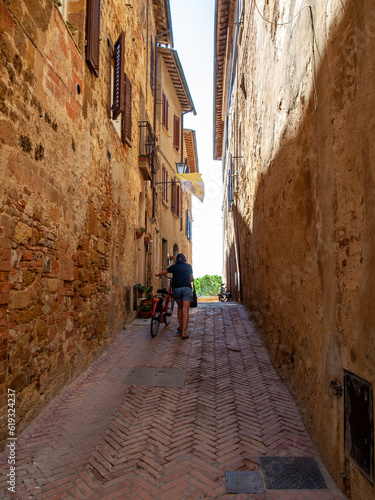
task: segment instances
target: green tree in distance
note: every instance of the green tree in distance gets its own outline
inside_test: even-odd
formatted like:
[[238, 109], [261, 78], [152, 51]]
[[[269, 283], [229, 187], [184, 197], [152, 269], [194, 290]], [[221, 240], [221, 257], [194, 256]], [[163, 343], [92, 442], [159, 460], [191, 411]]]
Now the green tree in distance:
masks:
[[194, 279], [194, 283], [196, 291], [197, 296], [200, 297], [210, 296], [214, 296], [218, 295], [220, 290], [222, 281], [222, 277], [218, 275], [206, 275], [202, 277]]

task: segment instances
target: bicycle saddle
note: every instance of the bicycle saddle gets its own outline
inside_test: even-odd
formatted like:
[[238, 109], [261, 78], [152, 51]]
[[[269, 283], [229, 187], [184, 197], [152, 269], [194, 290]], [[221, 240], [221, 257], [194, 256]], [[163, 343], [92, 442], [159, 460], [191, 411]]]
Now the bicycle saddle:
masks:
[[161, 289], [159, 289], [158, 288], [157, 293], [167, 294], [168, 292], [169, 291], [165, 288]]

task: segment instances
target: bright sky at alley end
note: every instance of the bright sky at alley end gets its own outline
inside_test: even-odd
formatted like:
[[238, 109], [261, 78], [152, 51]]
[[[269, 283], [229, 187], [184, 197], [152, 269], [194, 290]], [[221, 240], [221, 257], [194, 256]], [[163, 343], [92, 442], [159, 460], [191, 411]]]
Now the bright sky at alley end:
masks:
[[214, 14], [215, 4], [214, 0], [170, 0], [174, 43], [174, 47], [178, 53], [195, 107], [198, 115], [188, 114], [184, 116], [184, 127], [192, 129], [196, 131], [199, 164], [199, 170], [202, 174], [205, 185], [205, 200], [203, 204], [193, 196], [193, 268], [195, 277], [200, 277], [206, 274], [222, 274], [223, 249], [222, 236], [222, 175], [221, 162], [213, 161], [213, 60]]

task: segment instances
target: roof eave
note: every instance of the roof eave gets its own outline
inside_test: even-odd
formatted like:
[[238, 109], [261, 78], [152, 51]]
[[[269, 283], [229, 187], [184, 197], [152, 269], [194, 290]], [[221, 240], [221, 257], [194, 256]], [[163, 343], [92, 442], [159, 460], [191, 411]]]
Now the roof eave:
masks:
[[[197, 114], [195, 108], [185, 77], [181, 63], [176, 50], [169, 48], [162, 47], [158, 47], [158, 50], [163, 56], [166, 61], [168, 57], [172, 58], [174, 69], [177, 71], [178, 79], [186, 99], [186, 103], [180, 101], [180, 103], [184, 113], [188, 113], [192, 111], [195, 116]], [[176, 84], [175, 86], [177, 91]]]

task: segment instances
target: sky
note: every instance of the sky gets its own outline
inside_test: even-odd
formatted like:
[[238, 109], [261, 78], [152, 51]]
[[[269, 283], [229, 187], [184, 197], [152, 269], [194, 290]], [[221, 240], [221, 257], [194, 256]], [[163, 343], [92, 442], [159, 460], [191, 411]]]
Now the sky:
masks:
[[205, 199], [203, 203], [193, 196], [193, 260], [192, 264], [195, 279], [207, 275], [222, 275], [223, 252], [222, 233], [222, 173], [221, 162], [213, 160], [213, 62], [214, 18], [215, 0], [170, 0], [174, 44], [174, 48], [178, 53], [189, 89], [197, 112], [196, 116], [191, 113], [184, 116], [184, 127], [196, 131], [199, 167], [205, 186]]

